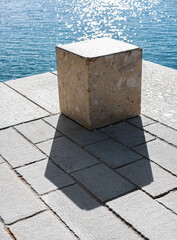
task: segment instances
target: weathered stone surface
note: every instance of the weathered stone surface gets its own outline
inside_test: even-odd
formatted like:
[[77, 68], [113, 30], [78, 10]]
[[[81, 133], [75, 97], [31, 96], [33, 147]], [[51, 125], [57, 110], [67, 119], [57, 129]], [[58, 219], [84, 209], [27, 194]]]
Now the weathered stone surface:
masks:
[[112, 170], [102, 164], [97, 165], [80, 171], [73, 174], [73, 176], [77, 178], [82, 184], [98, 197], [101, 201], [106, 201], [115, 197], [117, 197], [131, 191], [131, 190], [135, 189], [135, 186], [130, 183], [118, 174], [117, 174]]
[[142, 158], [143, 157], [134, 152], [115, 141], [111, 139], [109, 139], [93, 144], [92, 144], [86, 147], [86, 151], [87, 150], [92, 153], [97, 157], [104, 161], [112, 167], [115, 168], [119, 167], [128, 163], [130, 163], [137, 160]]
[[0, 216], [2, 217], [6, 224], [9, 224], [14, 222], [18, 220], [32, 215], [45, 209], [46, 208], [42, 201], [38, 199], [34, 193], [30, 190], [28, 186], [23, 183], [12, 170], [11, 170], [5, 163], [0, 165], [0, 174], [1, 178], [0, 183]]
[[74, 181], [54, 164], [49, 160], [45, 160], [20, 168], [16, 169], [23, 177], [38, 193], [39, 194], [43, 194], [55, 189], [63, 187], [73, 183]]
[[177, 96], [176, 92], [177, 86], [177, 70], [166, 67], [147, 61], [143, 61], [142, 82], [142, 103], [141, 105], [142, 109], [142, 113], [156, 120], [174, 128], [177, 130], [177, 113], [176, 108]]
[[159, 123], [156, 124], [144, 127], [146, 128], [144, 129], [151, 133], [163, 139], [168, 142], [173, 144], [177, 146], [177, 131], [174, 130], [170, 128]]
[[47, 195], [43, 196], [44, 201], [61, 217], [64, 222], [75, 232], [80, 239], [85, 240], [95, 239], [98, 240], [116, 240], [118, 239], [123, 240], [127, 239], [132, 240], [142, 239], [139, 236], [118, 218], [115, 217], [109, 210], [102, 206], [97, 202], [86, 192], [77, 185], [65, 188], [61, 191], [56, 191]]
[[3, 128], [23, 122], [33, 120], [38, 118], [43, 117], [48, 115], [48, 113], [27, 99], [13, 90], [4, 84], [2, 82], [0, 85], [0, 128]]
[[159, 195], [167, 192], [172, 189], [177, 188], [177, 178], [172, 175], [166, 171], [162, 169], [162, 168], [146, 159], [141, 160], [126, 166], [118, 169], [117, 171], [121, 173], [124, 176], [143, 189], [152, 196], [155, 197], [159, 196]]
[[135, 147], [134, 149], [141, 154], [146, 157], [152, 160], [161, 166], [174, 174], [176, 174], [177, 176], [177, 163], [176, 159], [177, 153], [177, 149], [169, 144], [157, 139], [158, 140], [153, 141], [143, 145]]
[[10, 86], [24, 95], [31, 100], [39, 105], [46, 110], [52, 113], [59, 113], [58, 95], [57, 76], [51, 73], [45, 73], [43, 74], [35, 75], [30, 77], [22, 78], [6, 82], [6, 84]]
[[129, 118], [140, 114], [141, 88], [142, 50], [136, 46], [108, 38], [102, 38], [83, 42], [63, 45], [57, 45], [56, 50], [59, 90], [61, 112], [75, 120], [88, 129], [92, 129], [104, 126], [114, 122]]
[[46, 156], [42, 153], [15, 130], [13, 129], [8, 129], [0, 131], [0, 154], [14, 167], [16, 167], [32, 162], [45, 158]]
[[44, 212], [30, 218], [23, 220], [12, 225], [10, 228], [12, 232], [17, 239], [30, 240], [72, 240], [77, 239], [74, 235], [74, 234], [70, 232], [62, 222], [52, 213], [48, 211]]
[[4, 227], [2, 223], [0, 221], [0, 239], [3, 240], [12, 240], [12, 239], [5, 228]]
[[132, 147], [149, 141], [155, 139], [153, 136], [125, 122], [121, 122], [101, 129], [101, 131], [116, 139], [120, 142], [128, 146], [128, 147]]
[[58, 115], [57, 115], [45, 118], [45, 121], [49, 123], [54, 127], [70, 138], [77, 143], [81, 145], [85, 145], [100, 141], [101, 140], [108, 138], [108, 137], [104, 135], [104, 134], [97, 130], [89, 131], [85, 129], [85, 128], [78, 124], [74, 121], [62, 114]]
[[2, 157], [0, 155], [0, 163], [3, 163], [4, 161]]
[[62, 137], [51, 140], [49, 140], [45, 142], [38, 144], [37, 145], [41, 150], [45, 152], [48, 156], [54, 160], [56, 164], [57, 164], [70, 173], [71, 172], [76, 171], [95, 164], [99, 162], [98, 161], [97, 159], [93, 157], [81, 148], [71, 141], [69, 140], [65, 137]]
[[151, 124], [156, 123], [156, 122], [151, 119], [146, 117], [142, 115], [140, 116], [138, 116], [127, 120], [127, 122], [128, 122], [140, 128], [142, 128]]
[[106, 204], [133, 226], [147, 238], [153, 240], [160, 240], [158, 239], [164, 240], [171, 239], [175, 240], [177, 235], [177, 216], [168, 210], [160, 204], [144, 193], [140, 190], [133, 192], [111, 201]]
[[35, 121], [34, 121], [27, 123], [16, 126], [15, 128], [20, 132], [27, 138], [34, 143], [36, 143], [44, 141], [52, 138], [61, 136], [62, 134], [57, 131], [52, 127], [46, 123], [42, 120], [37, 120]]
[[157, 200], [161, 203], [165, 205], [165, 206], [173, 211], [177, 214], [177, 191], [172, 191], [174, 192], [171, 192], [164, 196], [158, 199]]

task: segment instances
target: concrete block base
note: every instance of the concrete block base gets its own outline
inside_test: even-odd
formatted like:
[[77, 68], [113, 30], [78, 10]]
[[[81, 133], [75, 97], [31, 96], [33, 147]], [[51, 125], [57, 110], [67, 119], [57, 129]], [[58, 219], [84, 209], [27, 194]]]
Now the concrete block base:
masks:
[[73, 119], [85, 127], [90, 130], [108, 125], [140, 114], [141, 92], [142, 57], [142, 49], [133, 45], [107, 38], [102, 38], [81, 42], [63, 45], [58, 45], [56, 48], [56, 53], [58, 77], [60, 106], [61, 112]]

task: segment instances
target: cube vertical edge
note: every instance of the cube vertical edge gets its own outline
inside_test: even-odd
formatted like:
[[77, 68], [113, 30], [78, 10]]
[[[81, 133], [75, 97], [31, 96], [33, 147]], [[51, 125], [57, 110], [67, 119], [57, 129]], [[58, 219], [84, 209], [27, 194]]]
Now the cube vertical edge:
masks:
[[142, 65], [142, 49], [133, 45], [107, 38], [102, 38], [88, 41], [56, 46], [56, 53], [58, 77], [59, 95], [61, 112], [79, 123], [90, 130], [133, 117], [139, 115], [141, 111], [141, 87]]

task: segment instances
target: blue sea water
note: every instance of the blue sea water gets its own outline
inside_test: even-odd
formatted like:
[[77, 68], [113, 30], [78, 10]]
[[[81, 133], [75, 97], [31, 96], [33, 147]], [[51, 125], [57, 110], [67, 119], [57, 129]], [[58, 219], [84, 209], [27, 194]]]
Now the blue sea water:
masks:
[[143, 58], [172, 68], [177, 69], [177, 0], [36, 0], [0, 0], [0, 82], [54, 70], [56, 69], [55, 54], [55, 45], [60, 43], [62, 44], [105, 36], [124, 41], [139, 46], [143, 48]]

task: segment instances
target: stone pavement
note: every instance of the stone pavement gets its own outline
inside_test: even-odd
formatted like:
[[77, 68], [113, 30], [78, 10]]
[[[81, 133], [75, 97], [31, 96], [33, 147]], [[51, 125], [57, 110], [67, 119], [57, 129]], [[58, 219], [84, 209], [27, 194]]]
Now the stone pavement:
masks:
[[89, 132], [81, 126], [63, 115], [59, 113], [56, 72], [42, 74], [17, 80], [0, 83], [0, 240], [58, 240], [62, 239], [105, 240], [129, 240], [133, 239], [176, 240], [177, 236], [177, 103], [177, 71], [143, 60], [143, 73], [142, 116], [131, 119]]

